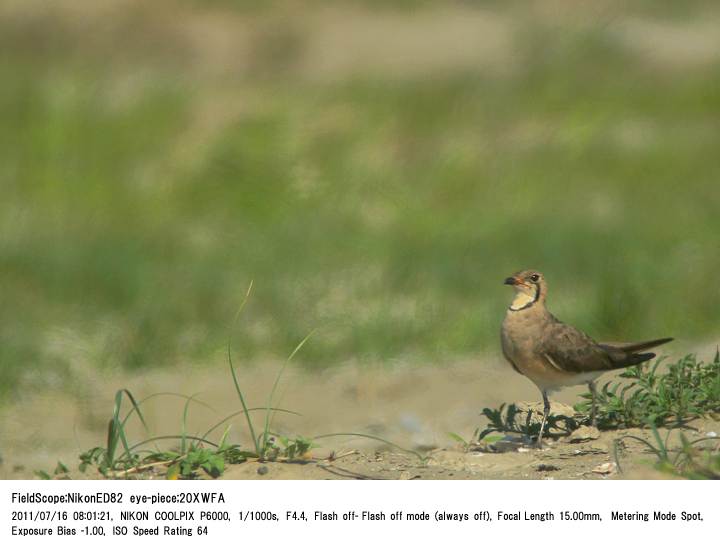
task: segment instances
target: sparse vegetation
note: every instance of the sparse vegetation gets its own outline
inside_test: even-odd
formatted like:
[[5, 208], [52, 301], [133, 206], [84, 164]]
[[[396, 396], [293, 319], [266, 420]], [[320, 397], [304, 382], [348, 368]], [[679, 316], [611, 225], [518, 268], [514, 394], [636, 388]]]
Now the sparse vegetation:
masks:
[[[695, 355], [689, 355], [674, 363], [665, 366], [662, 359], [658, 360], [651, 366], [644, 365], [628, 368], [619, 375], [620, 380], [607, 382], [598, 392], [597, 409], [597, 427], [602, 430], [635, 427], [655, 428], [662, 426], [680, 426], [694, 418], [720, 413], [720, 350], [708, 364], [698, 360]], [[476, 431], [475, 436], [479, 441], [492, 432], [520, 434], [531, 440], [538, 437], [541, 416], [537, 411], [529, 410], [522, 414], [514, 404], [507, 406], [503, 404], [497, 409], [484, 408], [483, 413], [489, 423], [485, 429]], [[581, 402], [575, 405], [576, 414], [571, 417], [550, 414], [546, 427], [546, 434], [553, 436], [567, 435], [582, 425], [589, 425], [592, 394], [584, 393]]]
[[[218, 442], [210, 440], [207, 433], [202, 436], [189, 435], [185, 430], [188, 405], [194, 401], [193, 397], [187, 397], [186, 412], [183, 416], [183, 427], [180, 434], [174, 435], [150, 436], [149, 430], [141, 411], [141, 405], [127, 389], [116, 392], [115, 407], [108, 428], [108, 432], [105, 446], [92, 448], [80, 455], [80, 471], [84, 472], [90, 467], [95, 467], [101, 475], [111, 478], [129, 478], [150, 474], [157, 475], [159, 471], [165, 471], [166, 478], [194, 478], [202, 471], [214, 478], [223, 473], [226, 464], [243, 462], [249, 457], [257, 457], [251, 452], [243, 451], [239, 445], [227, 444], [228, 427]], [[145, 428], [148, 437], [139, 442], [130, 442], [126, 433], [127, 423], [135, 415]], [[160, 450], [155, 443], [174, 440], [180, 443], [174, 450]], [[131, 410], [121, 417], [123, 397], [131, 402]], [[163, 395], [153, 395], [147, 398], [155, 398]]]
[[[694, 355], [689, 355], [680, 360], [665, 367], [662, 360], [658, 360], [651, 366], [634, 366], [620, 373], [621, 380], [607, 383], [598, 392], [598, 427], [602, 429], [681, 425], [691, 419], [709, 414], [720, 414], [720, 351], [710, 363], [703, 363]], [[588, 416], [591, 405], [591, 395], [587, 393], [583, 395], [584, 401], [576, 405], [575, 409], [584, 416]]]
[[[204, 404], [193, 396], [186, 396], [169, 393], [150, 396], [139, 402], [127, 388], [116, 392], [113, 413], [108, 425], [106, 445], [90, 449], [80, 455], [80, 471], [84, 472], [90, 467], [95, 467], [104, 477], [119, 478], [137, 477], [147, 473], [155, 475], [162, 470], [168, 479], [186, 478], [197, 478], [201, 471], [214, 479], [222, 475], [227, 465], [241, 463], [251, 459], [262, 461], [291, 461], [307, 459], [311, 449], [317, 446], [312, 438], [301, 436], [292, 437], [272, 431], [271, 417], [276, 413], [297, 413], [290, 410], [274, 407], [273, 401], [284, 371], [290, 362], [310, 338], [311, 333], [297, 345], [277, 374], [265, 408], [248, 408], [246, 396], [241, 389], [239, 379], [233, 363], [232, 342], [230, 337], [227, 344], [227, 360], [236, 393], [241, 405], [241, 410], [234, 412], [213, 425], [201, 436], [192, 435], [187, 432], [188, 415], [191, 403]], [[141, 409], [141, 404], [149, 399], [169, 395], [186, 399], [182, 417], [181, 433], [176, 435], [150, 436], [150, 431]], [[227, 443], [230, 426], [226, 427], [219, 441], [215, 442], [209, 438], [212, 433], [231, 419], [240, 415], [244, 416], [254, 448], [243, 450], [240, 445]], [[133, 444], [129, 441], [125, 428], [132, 417], [137, 417], [148, 435], [146, 439]], [[380, 437], [358, 433], [333, 433], [314, 437], [318, 439], [341, 436], [365, 437], [381, 441], [423, 459], [418, 453], [406, 450]], [[146, 450], [149, 445], [168, 440], [180, 441], [179, 447], [171, 450]], [[43, 471], [38, 471], [37, 476], [45, 479], [57, 477], [69, 471], [59, 463], [54, 477]], [[253, 287], [251, 283], [235, 317], [235, 324], [247, 303]], [[262, 431], [258, 429], [252, 417], [252, 412], [264, 412]], [[130, 409], [123, 416], [123, 405], [126, 401], [130, 403]]]
[[712, 480], [720, 480], [720, 440], [717, 436], [697, 438], [691, 441], [683, 431], [676, 432], [679, 446], [675, 448], [671, 447], [668, 441], [675, 432], [671, 430], [663, 440], [654, 424], [652, 429], [655, 444], [633, 435], [626, 435], [616, 440], [615, 445], [615, 459], [620, 467], [623, 442], [626, 439], [638, 441], [657, 457], [655, 468], [662, 472], [689, 479]]
[[[240, 445], [227, 443], [230, 427], [226, 428], [219, 440], [210, 440], [210, 434], [232, 417], [258, 412], [268, 412], [267, 408], [249, 408], [233, 413], [212, 427], [202, 435], [190, 435], [185, 430], [187, 412], [183, 416], [181, 433], [172, 435], [151, 436], [142, 414], [141, 405], [128, 390], [117, 391], [114, 413], [109, 423], [106, 446], [89, 449], [80, 456], [80, 471], [84, 472], [91, 466], [104, 476], [111, 478], [125, 478], [142, 476], [146, 474], [157, 475], [160, 471], [168, 478], [195, 478], [202, 472], [213, 478], [220, 476], [228, 464], [242, 463], [249, 459], [276, 461], [281, 460], [293, 460], [301, 458], [314, 446], [312, 441], [302, 436], [293, 437], [263, 432], [259, 443], [260, 453], [255, 449], [243, 449]], [[146, 429], [147, 437], [139, 442], [129, 441], [126, 432], [127, 422], [136, 416]], [[176, 441], [179, 446], [169, 450], [160, 450], [156, 444], [162, 441]], [[131, 408], [125, 415], [121, 416], [123, 396], [131, 403]], [[288, 410], [270, 408], [270, 412], [294, 413]], [[195, 401], [193, 397], [186, 397], [188, 404]], [[155, 398], [163, 395], [153, 395], [147, 398]], [[48, 475], [38, 475], [44, 478]]]
[[[515, 404], [503, 404], [497, 409], [484, 408], [483, 415], [488, 419], [488, 426], [484, 429], [477, 429], [473, 438], [480, 442], [491, 433], [519, 434], [526, 438], [528, 442], [538, 437], [540, 430], [542, 415], [535, 410], [520, 411]], [[565, 435], [569, 434], [580, 426], [581, 422], [578, 418], [549, 414], [546, 425], [546, 434], [556, 435]]]
[[[167, 479], [196, 478], [201, 470], [214, 479], [224, 472], [226, 464], [241, 463], [249, 459], [276, 461], [280, 459], [293, 460], [303, 457], [314, 446], [313, 441], [301, 436], [293, 438], [271, 432], [270, 416], [276, 412], [291, 413], [295, 412], [273, 407], [272, 402], [281, 377], [287, 365], [308, 339], [308, 335], [296, 347], [278, 373], [266, 406], [262, 408], [248, 408], [233, 364], [231, 339], [228, 341], [227, 350], [228, 363], [233, 381], [242, 409], [229, 415], [214, 425], [202, 436], [189, 435], [186, 428], [190, 404], [197, 401], [194, 396], [187, 397], [182, 418], [182, 432], [178, 435], [151, 436], [131, 446], [126, 434], [126, 424], [134, 414], [142, 424], [149, 436], [149, 429], [141, 410], [140, 404], [129, 390], [125, 389], [116, 392], [113, 416], [109, 422], [106, 446], [94, 448], [80, 455], [80, 471], [84, 472], [89, 466], [95, 466], [102, 475], [109, 477], [121, 477], [136, 476], [149, 471], [155, 472], [164, 468]], [[210, 441], [209, 435], [232, 418], [240, 415], [244, 415], [255, 450], [243, 450], [239, 445], [227, 443], [229, 425], [218, 442]], [[175, 439], [180, 442], [179, 448], [174, 450], [139, 451], [140, 449], [158, 441]], [[258, 435], [251, 413], [262, 410], [265, 414], [263, 429]], [[252, 289], [251, 283], [236, 316], [236, 321], [246, 304]], [[123, 396], [131, 403], [131, 409], [121, 418]], [[153, 398], [162, 395], [153, 395], [147, 398]]]

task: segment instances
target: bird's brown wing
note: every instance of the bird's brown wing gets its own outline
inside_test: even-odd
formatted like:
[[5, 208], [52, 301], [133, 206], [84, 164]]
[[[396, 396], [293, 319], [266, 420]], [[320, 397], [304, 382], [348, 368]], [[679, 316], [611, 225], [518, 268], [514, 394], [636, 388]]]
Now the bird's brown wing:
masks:
[[579, 330], [560, 321], [556, 321], [549, 324], [540, 343], [538, 351], [546, 357], [552, 366], [567, 372], [581, 373], [608, 370], [623, 367], [615, 363], [606, 350], [601, 347], [591, 338]]

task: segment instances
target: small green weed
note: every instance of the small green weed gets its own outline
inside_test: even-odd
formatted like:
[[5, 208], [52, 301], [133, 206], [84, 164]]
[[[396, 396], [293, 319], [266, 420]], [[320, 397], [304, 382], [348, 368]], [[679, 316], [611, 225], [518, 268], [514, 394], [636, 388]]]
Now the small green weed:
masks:
[[41, 480], [62, 479], [67, 479], [70, 477], [68, 475], [69, 471], [68, 467], [60, 461], [58, 461], [55, 469], [52, 474], [51, 474], [44, 470], [38, 470], [34, 471], [35, 475]]
[[[665, 439], [661, 437], [656, 427], [652, 426], [652, 431], [655, 441], [655, 445], [639, 437], [632, 435], [626, 435], [616, 440], [614, 446], [615, 460], [620, 468], [620, 450], [623, 440], [628, 439], [638, 441], [647, 447], [658, 458], [654, 468], [662, 472], [689, 479], [710, 480], [720, 480], [720, 440], [716, 437], [705, 437], [690, 441], [683, 431], [679, 433], [680, 446], [674, 449], [670, 447], [668, 441], [673, 431], [669, 431]], [[714, 448], [707, 443], [714, 442]]]
[[[629, 368], [619, 375], [623, 381], [607, 382], [597, 394], [598, 427], [602, 429], [654, 426], [681, 425], [691, 419], [720, 412], [720, 350], [709, 364], [698, 361], [695, 355], [688, 355], [675, 363], [668, 365], [666, 371], [661, 371], [662, 359], [650, 367], [636, 366]], [[576, 411], [588, 417], [592, 401], [590, 392], [582, 395], [583, 401], [575, 406]]]
[[[305, 454], [312, 446], [312, 442], [302, 437], [292, 440], [285, 437], [279, 437], [281, 447], [276, 444], [276, 435], [270, 431], [270, 424], [272, 415], [277, 409], [273, 407], [273, 401], [281, 379], [285, 370], [292, 360], [313, 334], [311, 331], [294, 349], [278, 372], [275, 379], [265, 407], [265, 417], [262, 431], [258, 436], [247, 405], [245, 397], [241, 389], [232, 359], [232, 338], [228, 337], [227, 350], [227, 359], [235, 390], [240, 401], [255, 449], [255, 455], [261, 461], [267, 459], [276, 460], [280, 456], [293, 460], [295, 456]], [[253, 286], [252, 280], [236, 314], [234, 325], [236, 324], [250, 297]], [[298, 451], [304, 448], [302, 452]]]
[[285, 436], [277, 435], [268, 437], [265, 449], [265, 457], [270, 461], [275, 461], [280, 458], [284, 458], [291, 461], [298, 459], [302, 459], [308, 455], [309, 451], [317, 446], [311, 439], [300, 436], [293, 439]]
[[[488, 426], [483, 430], [477, 429], [473, 438], [478, 441], [485, 439], [489, 434], [497, 432], [502, 433], [519, 434], [530, 440], [539, 436], [542, 414], [534, 410], [521, 411], [515, 404], [507, 405], [503, 403], [498, 409], [485, 408], [482, 413], [488, 420]], [[546, 433], [565, 435], [570, 434], [582, 424], [581, 418], [549, 414], [546, 425]], [[533, 414], [536, 419], [533, 421]]]
[[460, 435], [454, 432], [449, 432], [447, 433], [450, 438], [461, 445], [461, 446], [464, 451], [468, 451], [472, 444], [472, 440], [476, 440], [478, 437], [479, 429], [476, 429], [470, 441], [467, 440]]

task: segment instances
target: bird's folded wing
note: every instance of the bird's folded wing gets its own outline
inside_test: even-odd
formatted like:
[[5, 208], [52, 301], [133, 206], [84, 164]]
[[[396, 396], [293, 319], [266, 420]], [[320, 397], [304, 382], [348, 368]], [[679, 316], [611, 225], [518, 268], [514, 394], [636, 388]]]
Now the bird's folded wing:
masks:
[[600, 347], [594, 340], [579, 330], [558, 321], [549, 325], [541, 342], [540, 352], [545, 356], [551, 366], [563, 371], [580, 373], [612, 369], [616, 367], [606, 351]]

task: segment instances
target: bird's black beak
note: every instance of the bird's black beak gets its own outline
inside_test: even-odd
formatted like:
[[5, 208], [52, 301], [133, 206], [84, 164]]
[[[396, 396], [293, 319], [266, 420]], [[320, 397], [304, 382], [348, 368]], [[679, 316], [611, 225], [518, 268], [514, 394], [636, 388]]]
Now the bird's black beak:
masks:
[[513, 285], [513, 286], [517, 284], [517, 279], [513, 277], [509, 277], [505, 279], [504, 284], [507, 285]]

